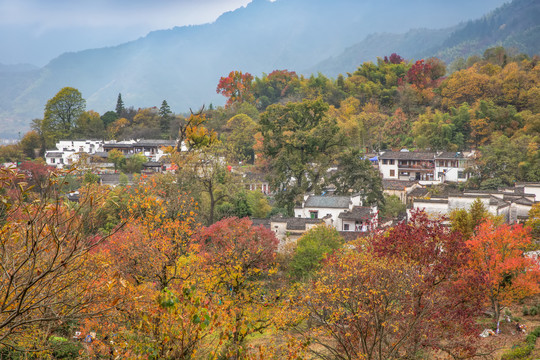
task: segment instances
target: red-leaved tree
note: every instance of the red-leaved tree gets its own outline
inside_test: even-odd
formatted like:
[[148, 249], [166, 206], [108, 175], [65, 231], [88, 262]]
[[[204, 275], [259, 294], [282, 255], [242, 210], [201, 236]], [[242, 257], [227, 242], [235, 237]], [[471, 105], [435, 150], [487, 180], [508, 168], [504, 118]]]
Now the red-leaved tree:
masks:
[[512, 226], [505, 224], [497, 226], [490, 220], [486, 220], [477, 227], [476, 233], [466, 244], [470, 251], [469, 261], [465, 276], [473, 277], [479, 280], [477, 291], [491, 306], [494, 316], [494, 324], [499, 330], [499, 322], [501, 307], [511, 302], [540, 292], [540, 266], [532, 259], [523, 256], [524, 251], [531, 242], [529, 231], [521, 225]]
[[443, 219], [430, 220], [425, 212], [414, 212], [408, 224], [404, 222], [386, 232], [376, 235], [372, 242], [374, 252], [378, 257], [403, 261], [411, 266], [420, 277], [420, 282], [411, 293], [412, 316], [418, 319], [414, 324], [415, 330], [408, 339], [408, 343], [405, 347], [407, 353], [412, 356], [422, 349], [436, 349], [453, 354], [470, 354], [474, 352], [474, 338], [477, 330], [473, 319], [479, 308], [479, 301], [464, 288], [459, 275], [461, 270], [467, 263], [469, 252], [460, 234], [449, 229], [443, 224]]
[[252, 84], [253, 76], [248, 73], [243, 73], [240, 71], [231, 71], [227, 77], [221, 77], [217, 87], [216, 92], [225, 96], [228, 98], [227, 105], [229, 106], [235, 103], [240, 103], [246, 101], [248, 102], [253, 100]]

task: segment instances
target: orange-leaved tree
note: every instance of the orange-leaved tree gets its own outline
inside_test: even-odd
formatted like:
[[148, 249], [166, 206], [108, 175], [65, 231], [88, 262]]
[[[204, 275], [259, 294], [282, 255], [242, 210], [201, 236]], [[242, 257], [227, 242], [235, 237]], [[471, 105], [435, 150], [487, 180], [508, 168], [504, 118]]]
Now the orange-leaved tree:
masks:
[[[128, 204], [129, 221], [125, 228], [101, 246], [96, 258], [117, 273], [121, 280], [108, 290], [124, 294], [123, 301], [116, 305], [116, 310], [106, 319], [87, 323], [87, 330], [97, 330], [101, 333], [99, 345], [96, 341], [94, 347], [100, 347], [102, 352], [125, 358], [191, 359], [198, 352], [211, 347], [210, 343], [204, 341], [211, 332], [216, 319], [211, 298], [199, 284], [204, 268], [196, 246], [192, 240], [198, 224], [195, 213], [196, 205], [190, 197], [180, 192], [175, 184], [159, 178], [152, 178], [137, 185], [132, 189]], [[115, 336], [114, 342], [102, 341]]]
[[99, 212], [104, 204], [104, 199], [97, 189], [90, 189], [80, 197], [78, 204], [68, 204], [62, 191], [64, 180], [55, 172], [43, 180], [37, 192], [33, 192], [24, 175], [12, 169], [0, 169], [0, 345], [7, 346], [17, 349], [19, 344], [24, 344], [22, 351], [40, 349], [51, 335], [66, 327], [67, 323], [83, 318], [93, 317], [104, 313], [114, 301], [102, 286], [110, 274], [95, 265], [92, 260], [91, 251], [105, 241], [108, 235], [99, 234], [95, 226], [94, 214]]
[[375, 256], [366, 244], [358, 243], [362, 251], [345, 249], [329, 257], [313, 283], [307, 286], [302, 297], [300, 311], [304, 311], [311, 329], [301, 332], [308, 340], [317, 345], [310, 348], [311, 352], [318, 357], [325, 359], [396, 359], [414, 333], [421, 315], [416, 312], [411, 301], [413, 294], [421, 283], [421, 277], [410, 265], [402, 261], [393, 261]]
[[470, 251], [469, 261], [465, 276], [471, 276], [478, 279], [477, 290], [491, 306], [494, 316], [494, 325], [499, 329], [500, 312], [502, 307], [514, 301], [539, 292], [540, 288], [540, 268], [538, 264], [523, 255], [524, 251], [530, 244], [531, 238], [527, 229], [521, 225], [512, 225], [504, 224], [497, 226], [491, 221], [487, 220], [479, 225], [475, 235], [465, 243]]
[[240, 71], [231, 71], [227, 77], [221, 77], [217, 87], [216, 92], [225, 96], [228, 98], [227, 102], [227, 106], [237, 103], [250, 102], [254, 99], [252, 86], [253, 76], [248, 73], [243, 73]]
[[269, 277], [275, 272], [274, 263], [278, 242], [273, 232], [260, 226], [254, 226], [248, 218], [226, 218], [202, 230], [198, 237], [208, 276], [206, 284], [218, 303], [219, 318], [221, 323], [220, 338], [224, 342], [224, 346], [219, 353], [229, 359], [239, 359], [245, 352], [245, 342], [247, 337], [254, 333], [263, 331], [272, 325], [272, 308], [277, 305], [276, 295], [268, 285]]

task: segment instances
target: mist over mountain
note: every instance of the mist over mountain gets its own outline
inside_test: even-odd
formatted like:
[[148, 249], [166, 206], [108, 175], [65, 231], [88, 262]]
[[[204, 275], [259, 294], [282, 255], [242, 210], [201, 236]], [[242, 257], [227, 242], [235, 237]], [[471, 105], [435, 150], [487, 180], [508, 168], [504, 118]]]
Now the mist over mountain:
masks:
[[[286, 69], [309, 74], [318, 68], [330, 75], [352, 71], [363, 61], [397, 52], [407, 57], [413, 57], [438, 46], [459, 29], [455, 24], [479, 17], [501, 4], [503, 0], [454, 1], [434, 0], [429, 2], [418, 0], [407, 1], [343, 0], [255, 0], [247, 6], [224, 14], [211, 24], [181, 27], [149, 33], [146, 37], [117, 46], [63, 54], [42, 68], [13, 71], [0, 66], [0, 137], [12, 136], [19, 131], [25, 131], [33, 118], [42, 117], [46, 101], [54, 96], [62, 87], [71, 86], [80, 90], [87, 101], [87, 108], [101, 113], [114, 109], [117, 95], [121, 92], [126, 106], [141, 107], [158, 106], [166, 99], [174, 112], [184, 112], [210, 103], [223, 104], [225, 99], [215, 91], [219, 78], [234, 70], [249, 72], [256, 76], [278, 69]], [[337, 54], [352, 50], [351, 45], [363, 44], [362, 56], [354, 55], [351, 61], [338, 60]], [[376, 37], [365, 37], [369, 34], [385, 32], [383, 43]], [[333, 56], [337, 58], [325, 61], [335, 69], [316, 66]], [[414, 28], [446, 28], [447, 30], [409, 30]]]
[[506, 4], [478, 19], [465, 22], [455, 26], [436, 30], [432, 29], [414, 29], [404, 33], [378, 33], [370, 34], [360, 42], [348, 48], [340, 54], [326, 59], [305, 71], [312, 73], [320, 72], [334, 77], [341, 73], [352, 70], [364, 61], [372, 61], [379, 57], [395, 52], [408, 59], [418, 59], [435, 56], [449, 64], [460, 56], [464, 58], [476, 54], [482, 54], [485, 49], [496, 46], [501, 46], [513, 48], [517, 51], [532, 55], [540, 53], [540, 2], [536, 0], [515, 0], [511, 3]]

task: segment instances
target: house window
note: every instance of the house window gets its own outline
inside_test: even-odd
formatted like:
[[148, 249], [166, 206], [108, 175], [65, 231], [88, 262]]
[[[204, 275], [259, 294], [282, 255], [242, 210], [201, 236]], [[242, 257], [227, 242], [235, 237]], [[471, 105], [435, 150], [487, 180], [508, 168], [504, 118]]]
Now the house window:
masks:
[[390, 177], [394, 177], [395, 175], [395, 170], [390, 170]]
[[318, 217], [318, 211], [310, 211], [310, 218], [313, 219], [317, 219]]
[[349, 231], [349, 224], [344, 224], [343, 227], [344, 225], [343, 230], [345, 231]]
[[388, 160], [387, 159], [383, 159], [383, 165], [387, 165], [388, 164]]
[[394, 165], [394, 159], [390, 159], [389, 162], [390, 165]]

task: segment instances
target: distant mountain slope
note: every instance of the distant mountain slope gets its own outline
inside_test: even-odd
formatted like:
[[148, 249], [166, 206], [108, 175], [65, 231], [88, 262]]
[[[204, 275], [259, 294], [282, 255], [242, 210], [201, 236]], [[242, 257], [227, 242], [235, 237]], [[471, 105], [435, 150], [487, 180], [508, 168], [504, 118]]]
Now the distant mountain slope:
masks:
[[316, 73], [320, 72], [328, 76], [335, 77], [339, 74], [343, 74], [347, 72], [353, 72], [362, 63], [368, 61], [375, 61], [377, 57], [382, 57], [392, 53], [396, 53], [407, 59], [415, 59], [422, 58], [425, 54], [432, 53], [439, 47], [441, 43], [447, 39], [455, 28], [441, 29], [443, 30], [419, 29], [411, 30], [404, 34], [392, 34], [386, 33], [369, 35], [361, 42], [353, 46], [346, 49], [343, 53], [338, 56], [329, 58], [312, 67], [305, 70], [304, 72], [311, 73]]
[[456, 31], [445, 41], [434, 55], [447, 61], [451, 61], [458, 57], [467, 57], [474, 54], [481, 54], [485, 49], [495, 46], [513, 47], [529, 55], [540, 54], [540, 0], [515, 0], [511, 3], [504, 5], [481, 19], [469, 22], [462, 28]]
[[[234, 70], [241, 70], [259, 76], [277, 69], [301, 71], [334, 55], [373, 32], [385, 32], [402, 33], [414, 27], [426, 27], [449, 26], [469, 18], [477, 17], [498, 5], [505, 0], [455, 0], [451, 2], [444, 0], [413, 0], [405, 2], [397, 0], [279, 0], [272, 2], [265, 0], [255, 0], [246, 7], [224, 14], [215, 23], [153, 32], [144, 38], [118, 46], [63, 54], [40, 70], [21, 73], [22, 79], [11, 77], [0, 78], [0, 99], [0, 137], [20, 131], [34, 118], [42, 116], [45, 103], [63, 87], [71, 86], [79, 89], [87, 101], [87, 108], [103, 113], [114, 108], [118, 93], [122, 93], [125, 105], [138, 107], [159, 106], [165, 98], [174, 112], [180, 112], [212, 102], [222, 104], [225, 99], [214, 92], [220, 77]], [[374, 50], [373, 54], [383, 50]]]
[[540, 0], [515, 0], [511, 3], [504, 5], [479, 19], [458, 25], [454, 27], [437, 30], [425, 29], [417, 29], [401, 34], [378, 33], [367, 36], [364, 40], [349, 48], [339, 55], [327, 59], [308, 69], [309, 72], [321, 72], [331, 76], [336, 76], [340, 73], [351, 72], [363, 61], [373, 61], [377, 58], [395, 52], [408, 59], [417, 59], [434, 56], [438, 57], [448, 63], [459, 57], [467, 57], [474, 54], [482, 54], [485, 49], [496, 46], [514, 47], [519, 51], [531, 55], [540, 53]]

